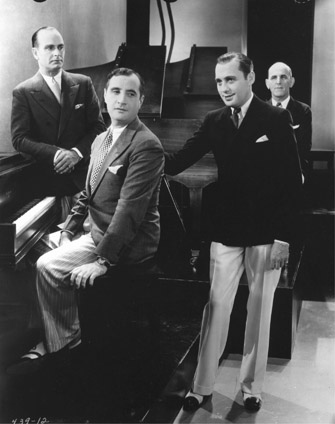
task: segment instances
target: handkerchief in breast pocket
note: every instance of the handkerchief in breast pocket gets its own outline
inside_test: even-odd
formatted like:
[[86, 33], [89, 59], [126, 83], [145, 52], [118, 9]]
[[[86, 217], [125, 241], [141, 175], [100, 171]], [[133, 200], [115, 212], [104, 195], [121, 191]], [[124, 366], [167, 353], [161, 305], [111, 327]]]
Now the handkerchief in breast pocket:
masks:
[[77, 110], [84, 107], [84, 104], [76, 104], [75, 106], [75, 110]]
[[295, 130], [299, 128], [300, 126], [300, 124], [296, 124], [298, 125], [293, 125], [293, 129]]
[[264, 142], [269, 140], [267, 136], [265, 135], [261, 136], [263, 137], [258, 138], [255, 142], [256, 143]]
[[113, 166], [109, 166], [108, 169], [110, 172], [116, 175], [119, 173], [120, 168], [124, 167], [122, 166], [124, 165], [117, 165]]

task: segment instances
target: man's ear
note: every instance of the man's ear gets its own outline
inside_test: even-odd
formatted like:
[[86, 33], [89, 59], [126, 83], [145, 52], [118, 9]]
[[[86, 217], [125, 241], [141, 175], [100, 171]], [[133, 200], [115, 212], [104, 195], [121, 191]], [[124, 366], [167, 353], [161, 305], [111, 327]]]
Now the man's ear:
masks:
[[270, 90], [269, 85], [269, 80], [267, 79], [265, 79], [265, 83], [266, 87]]
[[35, 59], [38, 61], [38, 52], [36, 47], [33, 47], [32, 49], [32, 53]]
[[143, 94], [140, 99], [140, 107], [141, 107], [144, 101], [145, 97]]
[[295, 78], [293, 77], [291, 77], [290, 86], [291, 89], [294, 85], [295, 83]]
[[247, 78], [250, 85], [252, 85], [255, 81], [255, 74], [252, 70], [248, 75]]

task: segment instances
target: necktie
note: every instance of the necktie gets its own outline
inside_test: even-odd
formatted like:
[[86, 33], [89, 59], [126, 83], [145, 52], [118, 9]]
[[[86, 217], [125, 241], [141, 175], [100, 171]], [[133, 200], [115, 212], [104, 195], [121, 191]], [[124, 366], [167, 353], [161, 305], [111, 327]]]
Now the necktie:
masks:
[[282, 107], [281, 101], [280, 103], [279, 101], [276, 105], [276, 107]]
[[241, 112], [241, 108], [234, 108], [233, 113], [231, 117], [234, 124], [237, 129], [239, 126], [239, 113]]
[[52, 90], [55, 96], [56, 97], [59, 104], [61, 103], [61, 91], [60, 87], [58, 83], [55, 79], [56, 78], [52, 78]]
[[101, 146], [97, 160], [92, 172], [90, 180], [91, 189], [93, 190], [95, 186], [97, 178], [98, 175], [103, 163], [106, 156], [112, 144], [113, 140], [113, 135], [112, 130], [110, 130]]

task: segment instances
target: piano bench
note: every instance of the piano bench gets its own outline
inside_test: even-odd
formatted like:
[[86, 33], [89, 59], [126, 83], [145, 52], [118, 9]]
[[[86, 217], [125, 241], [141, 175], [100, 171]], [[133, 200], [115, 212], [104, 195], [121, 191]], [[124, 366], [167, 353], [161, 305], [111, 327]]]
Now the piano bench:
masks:
[[[269, 357], [291, 359], [293, 351], [302, 303], [302, 288], [299, 270], [304, 249], [303, 245], [292, 249], [288, 269], [284, 268], [282, 271], [279, 283], [275, 292], [273, 306], [270, 332]], [[247, 313], [246, 306], [249, 292], [247, 279], [244, 272], [240, 281], [231, 316], [229, 334], [226, 347], [226, 353], [243, 353], [243, 347], [246, 317]]]
[[137, 325], [148, 326], [150, 341], [157, 344], [159, 328], [159, 315], [157, 309], [157, 284], [160, 272], [156, 264], [150, 261], [137, 265], [111, 268], [107, 274], [96, 279], [93, 285], [79, 291], [79, 315], [83, 342], [87, 345], [98, 349], [102, 349], [118, 345], [124, 349], [124, 345], [131, 342], [133, 327]]

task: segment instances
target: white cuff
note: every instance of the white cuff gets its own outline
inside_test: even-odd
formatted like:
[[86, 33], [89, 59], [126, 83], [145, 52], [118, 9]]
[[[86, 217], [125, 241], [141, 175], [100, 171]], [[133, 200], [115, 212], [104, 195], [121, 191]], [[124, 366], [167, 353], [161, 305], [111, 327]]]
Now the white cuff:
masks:
[[70, 149], [74, 151], [75, 151], [82, 160], [83, 156], [81, 152], [75, 147], [74, 147]]
[[275, 242], [282, 245], [289, 246], [289, 243], [287, 242], [275, 239], [274, 242]]
[[56, 160], [62, 149], [58, 149], [55, 154], [53, 159], [53, 163], [55, 163]]

